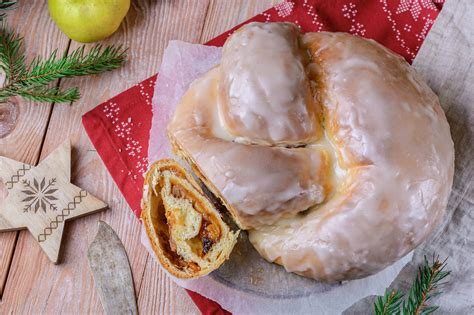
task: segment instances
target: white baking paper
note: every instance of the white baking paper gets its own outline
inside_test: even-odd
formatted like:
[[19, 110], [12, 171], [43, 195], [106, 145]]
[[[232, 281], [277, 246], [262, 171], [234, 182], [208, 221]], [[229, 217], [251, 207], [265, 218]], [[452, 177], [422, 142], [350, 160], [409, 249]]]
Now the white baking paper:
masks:
[[[216, 271], [205, 277], [195, 280], [185, 280], [173, 279], [178, 285], [196, 292], [217, 302], [224, 308], [235, 314], [307, 314], [338, 314], [359, 300], [370, 295], [383, 294], [385, 288], [389, 286], [401, 270], [412, 259], [412, 252], [391, 266], [375, 275], [364, 279], [334, 284], [328, 284], [301, 277], [285, 271], [283, 267], [269, 263], [262, 259], [249, 243], [246, 233], [242, 232], [229, 260]], [[221, 48], [205, 46], [177, 41], [171, 41], [164, 53], [161, 69], [156, 83], [153, 101], [153, 117], [149, 143], [149, 163], [159, 159], [172, 157], [168, 140], [166, 136], [166, 126], [176, 106], [192, 81], [220, 62]], [[142, 232], [142, 242], [156, 260], [145, 233]]]

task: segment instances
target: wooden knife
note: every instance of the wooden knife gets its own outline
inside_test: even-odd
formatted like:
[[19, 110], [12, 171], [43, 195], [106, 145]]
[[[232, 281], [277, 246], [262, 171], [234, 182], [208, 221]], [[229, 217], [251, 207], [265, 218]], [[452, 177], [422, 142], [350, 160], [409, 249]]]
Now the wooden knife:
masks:
[[96, 236], [89, 248], [87, 253], [89, 264], [105, 313], [109, 315], [122, 314], [138, 314], [132, 274], [127, 255], [124, 247], [121, 241], [113, 229], [105, 222], [99, 220], [99, 228]]

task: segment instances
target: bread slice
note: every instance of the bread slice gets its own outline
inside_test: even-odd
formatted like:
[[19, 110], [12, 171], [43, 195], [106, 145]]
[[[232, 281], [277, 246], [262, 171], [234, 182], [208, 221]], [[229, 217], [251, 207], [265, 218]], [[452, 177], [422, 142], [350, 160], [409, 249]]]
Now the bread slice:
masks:
[[176, 161], [169, 159], [153, 162], [145, 177], [145, 187], [142, 202], [142, 212], [141, 217], [152, 247], [162, 266], [173, 275], [179, 278], [195, 278], [205, 275], [218, 268], [229, 256], [237, 240], [238, 232], [233, 232], [222, 219], [220, 213], [207, 198], [198, 184]]

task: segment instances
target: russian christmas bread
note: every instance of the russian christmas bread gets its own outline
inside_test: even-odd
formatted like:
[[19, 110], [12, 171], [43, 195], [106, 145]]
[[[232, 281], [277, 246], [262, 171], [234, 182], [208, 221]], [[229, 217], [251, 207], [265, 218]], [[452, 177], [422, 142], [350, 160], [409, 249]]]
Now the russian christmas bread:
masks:
[[266, 260], [282, 264], [288, 271], [319, 280], [332, 281], [360, 278], [381, 270], [406, 254], [427, 238], [443, 216], [452, 185], [454, 166], [454, 150], [448, 124], [437, 97], [402, 58], [373, 41], [341, 33], [314, 33], [300, 34], [295, 26], [287, 23], [251, 23], [236, 31], [224, 45], [222, 63], [192, 84], [178, 106], [168, 129], [169, 138], [176, 153], [186, 159], [210, 190], [224, 202], [241, 228], [249, 229], [250, 242]]
[[211, 202], [206, 198], [198, 184], [194, 180], [178, 163], [172, 160], [161, 160], [152, 164], [146, 175], [141, 217], [153, 250], [164, 268], [173, 275], [179, 278], [194, 278], [205, 275], [216, 269], [228, 258], [239, 234], [231, 231]]

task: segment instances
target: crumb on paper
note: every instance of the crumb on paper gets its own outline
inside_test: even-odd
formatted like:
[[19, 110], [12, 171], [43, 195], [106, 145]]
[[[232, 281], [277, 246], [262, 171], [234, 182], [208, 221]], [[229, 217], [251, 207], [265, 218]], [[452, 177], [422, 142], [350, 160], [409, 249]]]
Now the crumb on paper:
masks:
[[254, 285], [260, 285], [258, 284], [262, 283], [263, 279], [261, 277], [257, 277], [251, 276], [249, 278], [251, 284]]
[[252, 285], [258, 285], [263, 283], [264, 282], [264, 278], [260, 276], [265, 272], [263, 271], [265, 271], [263, 267], [255, 267], [257, 268], [252, 268], [250, 269], [250, 273], [249, 280]]

